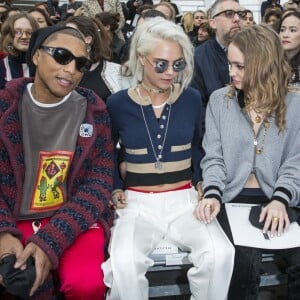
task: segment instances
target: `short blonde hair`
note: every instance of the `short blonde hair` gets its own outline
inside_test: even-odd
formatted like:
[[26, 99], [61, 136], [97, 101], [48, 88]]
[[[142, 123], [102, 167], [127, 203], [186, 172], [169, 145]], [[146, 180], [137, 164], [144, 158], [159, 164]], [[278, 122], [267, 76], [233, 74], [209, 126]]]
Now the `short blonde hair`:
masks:
[[141, 24], [137, 28], [132, 38], [130, 49], [130, 57], [128, 63], [130, 73], [133, 74], [136, 84], [142, 81], [143, 77], [143, 67], [139, 59], [138, 60], [139, 55], [146, 56], [153, 50], [153, 45], [155, 40], [160, 39], [175, 42], [181, 47], [184, 59], [186, 62], [186, 67], [183, 71], [179, 72], [175, 81], [181, 84], [181, 88], [187, 88], [189, 85], [193, 75], [194, 62], [193, 55], [193, 46], [188, 37], [181, 27], [173, 22], [164, 19], [160, 17], [154, 17], [156, 18], [147, 19]]

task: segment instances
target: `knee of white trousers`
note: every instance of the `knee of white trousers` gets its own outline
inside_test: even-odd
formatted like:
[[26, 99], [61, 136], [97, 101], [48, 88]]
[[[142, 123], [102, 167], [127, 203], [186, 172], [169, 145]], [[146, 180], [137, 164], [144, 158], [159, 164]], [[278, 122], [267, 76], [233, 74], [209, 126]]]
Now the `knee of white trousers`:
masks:
[[132, 244], [128, 245], [131, 242], [128, 242], [127, 245], [123, 245], [123, 247], [119, 247], [117, 246], [112, 248], [110, 255], [112, 262], [113, 266], [118, 269], [118, 271], [124, 274], [128, 274], [126, 276], [134, 275], [136, 274], [129, 274], [129, 272], [141, 273], [145, 273], [149, 267], [153, 265], [153, 260], [148, 257], [143, 253], [134, 248]]
[[195, 254], [195, 251], [189, 255], [189, 257], [193, 264], [193, 267], [188, 271], [192, 274], [197, 276], [201, 276], [205, 275], [209, 276], [213, 271], [213, 267], [215, 260], [214, 252], [211, 250], [212, 251], [207, 250], [207, 251], [197, 253], [197, 251]]

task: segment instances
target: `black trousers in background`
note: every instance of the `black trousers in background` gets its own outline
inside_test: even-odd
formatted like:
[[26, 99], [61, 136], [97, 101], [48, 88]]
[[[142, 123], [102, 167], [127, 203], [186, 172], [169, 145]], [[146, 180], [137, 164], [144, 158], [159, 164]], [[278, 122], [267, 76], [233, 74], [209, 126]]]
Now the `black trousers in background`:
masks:
[[[262, 253], [271, 250], [266, 250], [255, 248], [234, 245], [233, 239], [226, 212], [225, 206], [222, 205], [221, 210], [217, 218], [224, 231], [235, 247], [235, 257], [234, 268], [228, 295], [228, 300], [257, 300], [258, 296], [259, 287], [262, 264], [261, 260], [262, 258]], [[287, 300], [300, 300], [300, 248], [291, 248], [293, 249], [272, 250], [271, 253], [280, 255], [286, 263], [286, 271], [288, 275], [288, 291]], [[262, 204], [269, 200], [264, 197], [258, 196], [247, 197], [241, 196], [234, 199], [232, 202], [241, 203], [249, 203]]]

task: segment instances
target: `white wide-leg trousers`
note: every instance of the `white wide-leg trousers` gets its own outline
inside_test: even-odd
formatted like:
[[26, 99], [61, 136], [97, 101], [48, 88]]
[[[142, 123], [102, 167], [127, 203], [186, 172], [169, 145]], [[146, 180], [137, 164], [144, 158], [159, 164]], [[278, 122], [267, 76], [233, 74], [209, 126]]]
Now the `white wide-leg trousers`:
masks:
[[188, 272], [188, 279], [192, 295], [191, 299], [200, 300], [226, 300], [233, 267], [234, 255], [234, 248], [216, 220], [206, 225], [195, 218], [193, 214], [197, 201], [197, 192], [192, 188], [190, 189], [160, 193], [144, 193], [132, 191], [126, 191], [127, 197], [127, 207], [117, 211], [118, 217], [112, 230], [112, 235], [110, 243], [110, 258], [102, 266], [105, 284], [110, 288], [107, 299], [112, 300], [148, 300], [148, 281], [145, 276], [146, 271], [153, 263], [149, 256], [160, 241], [165, 238], [183, 250], [190, 252], [189, 258], [193, 265]]

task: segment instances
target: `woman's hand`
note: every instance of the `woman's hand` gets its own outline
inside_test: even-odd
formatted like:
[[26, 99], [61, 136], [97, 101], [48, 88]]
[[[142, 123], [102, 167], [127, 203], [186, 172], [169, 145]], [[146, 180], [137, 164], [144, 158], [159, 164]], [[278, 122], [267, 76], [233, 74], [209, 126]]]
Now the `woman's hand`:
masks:
[[124, 191], [120, 189], [119, 189], [112, 191], [111, 206], [114, 209], [121, 209], [125, 208], [126, 204], [127, 204], [126, 199], [126, 197]]
[[281, 202], [276, 200], [272, 200], [268, 205], [263, 208], [261, 213], [260, 215], [259, 222], [264, 222], [263, 232], [265, 233], [270, 230], [270, 233], [271, 237], [275, 236], [276, 232], [278, 236], [279, 236], [285, 232], [286, 232], [290, 223], [286, 209], [285, 205]]
[[203, 198], [203, 200], [199, 201], [199, 202], [194, 212], [195, 215], [197, 219], [204, 222], [206, 224], [210, 223], [217, 215], [219, 212], [221, 207], [220, 203], [217, 199], [213, 198]]

